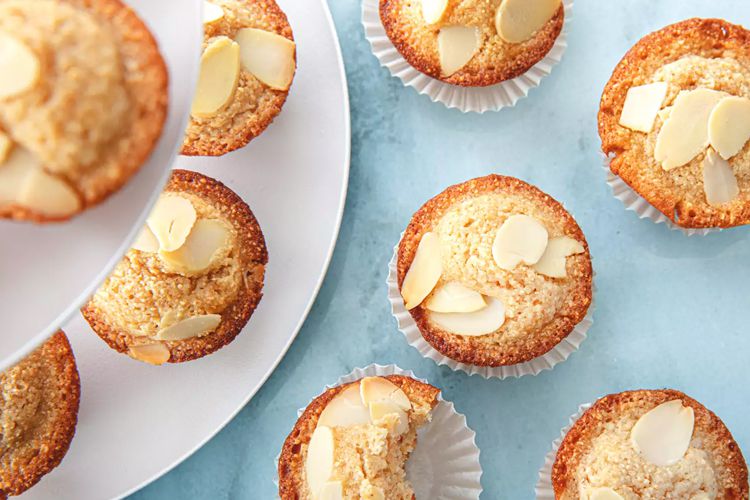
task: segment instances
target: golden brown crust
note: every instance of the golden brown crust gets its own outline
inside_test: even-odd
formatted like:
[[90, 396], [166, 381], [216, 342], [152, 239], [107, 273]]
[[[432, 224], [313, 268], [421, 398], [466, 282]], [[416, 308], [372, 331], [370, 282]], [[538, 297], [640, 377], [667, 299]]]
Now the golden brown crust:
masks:
[[[466, 86], [485, 86], [492, 85], [515, 78], [523, 74], [545, 57], [552, 48], [562, 30], [564, 22], [564, 8], [562, 4], [557, 13], [529, 40], [516, 44], [504, 42], [495, 31], [494, 24], [489, 28], [484, 29], [482, 47], [470, 62], [460, 70], [447, 77], [442, 76], [437, 52], [426, 45], [434, 45], [419, 42], [419, 37], [424, 34], [436, 38], [440, 28], [445, 22], [428, 27], [420, 16], [408, 16], [405, 11], [420, 3], [409, 0], [380, 0], [379, 7], [381, 21], [387, 35], [395, 47], [408, 63], [421, 72], [431, 77], [453, 85]], [[499, 0], [482, 0], [481, 5], [466, 7], [477, 9], [490, 9], [493, 14], [500, 4]], [[490, 50], [495, 50], [495, 46], [502, 47], [504, 57], [500, 58]], [[448, 25], [452, 22], [450, 9], [444, 16]], [[487, 44], [489, 39], [492, 43], [492, 48]]]
[[619, 125], [619, 119], [628, 90], [631, 86], [644, 84], [660, 67], [689, 55], [695, 55], [707, 58], [728, 57], [734, 58], [746, 65], [750, 65], [750, 31], [720, 19], [705, 19], [693, 18], [666, 27], [643, 37], [629, 50], [615, 68], [602, 94], [598, 116], [598, 129], [602, 144], [602, 151], [611, 158], [610, 169], [674, 223], [686, 228], [728, 227], [750, 223], [750, 192], [742, 193], [742, 201], [723, 208], [712, 207], [704, 200], [687, 200], [673, 181], [674, 176], [679, 176], [679, 169], [667, 172], [660, 168], [653, 169], [646, 174], [643, 163], [627, 156], [636, 132]]
[[[314, 399], [306, 408], [303, 413], [298, 419], [293, 429], [285, 441], [278, 461], [279, 495], [282, 500], [298, 500], [303, 481], [304, 467], [302, 451], [302, 446], [308, 444], [323, 410], [334, 397], [352, 384], [360, 383], [357, 381], [330, 388]], [[383, 376], [402, 389], [411, 401], [429, 401], [433, 409], [437, 403], [440, 390], [435, 387], [412, 378], [399, 375]]]
[[[128, 144], [110, 153], [118, 158], [116, 171], [103, 172], [95, 168], [84, 179], [86, 190], [75, 189], [82, 203], [79, 212], [66, 217], [51, 217], [15, 204], [0, 207], [0, 218], [32, 221], [38, 223], [65, 221], [79, 213], [100, 203], [123, 186], [140, 168], [147, 160], [160, 137], [167, 113], [168, 101], [168, 72], [156, 41], [148, 28], [133, 10], [119, 0], [59, 0], [84, 9], [110, 26], [119, 43], [121, 55], [128, 70], [125, 74], [126, 84], [131, 101], [133, 121]], [[74, 184], [67, 180], [63, 180], [75, 188]]]
[[695, 422], [695, 432], [704, 436], [705, 449], [709, 452], [716, 468], [720, 499], [738, 499], [746, 500], [748, 496], [748, 470], [740, 449], [729, 431], [719, 417], [695, 400], [676, 390], [666, 389], [662, 390], [637, 390], [608, 395], [596, 401], [575, 423], [565, 436], [559, 448], [552, 470], [552, 482], [556, 498], [577, 498], [577, 491], [575, 487], [575, 476], [578, 465], [591, 444], [592, 440], [600, 434], [607, 423], [616, 421], [622, 413], [635, 406], [650, 409], [665, 402], [678, 399], [694, 410]]
[[397, 263], [398, 285], [400, 290], [424, 232], [429, 231], [449, 208], [462, 200], [493, 192], [521, 194], [534, 202], [548, 207], [553, 210], [557, 218], [564, 221], [563, 233], [584, 244], [585, 250], [578, 274], [578, 284], [554, 319], [534, 335], [528, 335], [511, 347], [491, 348], [479, 341], [477, 337], [456, 335], [442, 330], [428, 320], [426, 309], [421, 305], [409, 310], [425, 340], [441, 353], [457, 361], [478, 366], [496, 366], [511, 365], [530, 360], [546, 353], [566, 337], [585, 316], [592, 301], [592, 284], [593, 274], [588, 245], [582, 231], [574, 219], [559, 202], [535, 187], [515, 178], [492, 174], [452, 186], [427, 202], [414, 214], [399, 244]]
[[[45, 402], [55, 409], [48, 413], [48, 417], [54, 418], [54, 422], [46, 422], [50, 431], [47, 435], [28, 437], [38, 441], [38, 448], [27, 453], [17, 450], [4, 451], [4, 445], [0, 457], [0, 496], [9, 495], [13, 496], [18, 495], [35, 485], [41, 478], [57, 466], [63, 459], [75, 434], [80, 398], [80, 383], [74, 355], [67, 338], [63, 332], [59, 331], [27, 358], [19, 363], [18, 367], [25, 362], [43, 362], [48, 364], [55, 377], [47, 383], [56, 385], [55, 395], [57, 399], [54, 403]], [[7, 382], [4, 378], [7, 374], [1, 374], [0, 379], [4, 387]]]
[[[168, 362], [175, 363], [193, 360], [214, 352], [233, 341], [247, 323], [261, 299], [265, 267], [268, 261], [268, 256], [264, 238], [260, 227], [248, 205], [235, 193], [219, 181], [196, 172], [185, 170], [174, 170], [165, 188], [165, 192], [188, 192], [199, 196], [216, 208], [232, 223], [239, 236], [240, 259], [243, 269], [247, 269], [245, 279], [236, 299], [221, 315], [222, 319], [220, 325], [212, 334], [178, 341], [163, 342], [169, 348], [171, 355]], [[134, 336], [111, 325], [105, 314], [90, 301], [80, 311], [96, 333], [112, 348], [122, 353], [127, 353], [134, 340]]]
[[[191, 116], [181, 154], [189, 156], [220, 156], [244, 146], [263, 132], [280, 112], [290, 91], [272, 89], [259, 82], [254, 76], [242, 69], [237, 91], [259, 92], [251, 106], [245, 106], [229, 119], [221, 114], [214, 117], [204, 118], [196, 118]], [[240, 28], [253, 27], [270, 31], [294, 41], [292, 29], [285, 14], [274, 0], [217, 0], [213, 3], [226, 7], [245, 10], [246, 17], [240, 20], [234, 17], [230, 20], [226, 18], [205, 26], [204, 41], [221, 35], [233, 37]], [[228, 106], [238, 99], [236, 93]]]

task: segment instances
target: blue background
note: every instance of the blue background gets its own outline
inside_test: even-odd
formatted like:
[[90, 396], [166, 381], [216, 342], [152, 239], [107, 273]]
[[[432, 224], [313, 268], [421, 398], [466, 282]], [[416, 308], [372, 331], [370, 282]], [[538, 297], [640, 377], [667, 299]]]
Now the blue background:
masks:
[[[750, 455], [749, 387], [746, 366], [750, 351], [747, 322], [750, 317], [750, 240], [744, 227], [692, 239], [626, 212], [607, 187], [600, 162], [596, 120], [600, 92], [621, 55], [640, 37], [667, 24], [693, 16], [720, 17], [750, 27], [750, 6], [746, 0], [576, 0], [569, 30], [569, 47], [560, 65], [529, 96], [510, 109], [478, 115], [449, 110], [401, 84], [380, 67], [363, 35], [358, 0], [329, 0], [344, 54], [351, 98], [352, 152], [350, 187], [340, 237], [324, 286], [299, 336], [267, 384], [224, 430], [176, 469], [132, 497], [140, 499], [185, 498], [276, 498], [274, 458], [296, 419], [296, 411], [327, 384], [360, 365], [396, 363], [441, 388], [477, 433], [483, 469], [484, 498], [532, 499], [538, 471], [551, 444], [579, 404], [605, 394], [628, 389], [670, 387], [683, 390], [719, 414], [742, 447]], [[393, 247], [412, 214], [423, 202], [449, 185], [493, 172], [513, 175], [529, 181], [564, 203], [577, 219], [589, 241], [597, 275], [595, 322], [580, 350], [553, 370], [522, 379], [486, 380], [440, 368], [406, 344], [390, 313], [384, 284]]]

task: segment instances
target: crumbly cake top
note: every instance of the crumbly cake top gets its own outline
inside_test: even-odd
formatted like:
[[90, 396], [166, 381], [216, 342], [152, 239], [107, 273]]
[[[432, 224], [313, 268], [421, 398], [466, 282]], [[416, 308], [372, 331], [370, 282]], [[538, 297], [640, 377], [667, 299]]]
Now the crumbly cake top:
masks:
[[[380, 0], [380, 15], [387, 34], [398, 50], [411, 65], [430, 76], [456, 85], [473, 86], [491, 85], [521, 75], [545, 56], [553, 46], [562, 29], [565, 10], [561, 4], [556, 14], [528, 39], [519, 43], [509, 43], [496, 32], [495, 17], [502, 0], [449, 0], [445, 13], [438, 22], [427, 24], [423, 16], [422, 2], [417, 0]], [[452, 75], [442, 77], [438, 46], [438, 35], [441, 29], [450, 26], [476, 27], [479, 31], [479, 48], [468, 63]]]
[[7, 0], [0, 3], [0, 29], [22, 40], [36, 53], [42, 55], [41, 82], [30, 90], [12, 99], [0, 99], [0, 120], [4, 129], [12, 133], [14, 139], [32, 152], [48, 170], [73, 180], [79, 179], [84, 171], [99, 167], [107, 151], [127, 127], [132, 118], [132, 110], [123, 75], [124, 69], [116, 38], [110, 29], [89, 12], [66, 3], [52, 0]]
[[[610, 489], [626, 500], [646, 499], [699, 500], [718, 498], [748, 498], [748, 471], [742, 454], [728, 429], [718, 417], [698, 402], [678, 391], [663, 388], [663, 390], [637, 390], [608, 395], [596, 401], [574, 424], [561, 443], [552, 470], [552, 481], [556, 498], [563, 500], [587, 498], [594, 492]], [[671, 457], [663, 462], [652, 452], [665, 453]], [[675, 412], [688, 416], [689, 425]], [[666, 435], [677, 428], [681, 428], [677, 435]], [[643, 431], [650, 424], [651, 430]], [[661, 411], [659, 418], [654, 415]]]
[[[417, 441], [417, 429], [431, 419], [431, 411], [438, 403], [439, 390], [430, 385], [400, 374], [380, 377], [369, 377], [328, 389], [310, 403], [299, 418], [284, 444], [279, 460], [279, 496], [284, 500], [312, 500], [310, 481], [335, 485], [333, 492], [340, 490], [345, 500], [413, 499], [413, 491], [405, 476], [404, 466]], [[319, 433], [327, 435], [328, 446], [320, 447], [313, 443]], [[373, 404], [385, 403], [388, 410], [373, 415]], [[371, 391], [374, 385], [383, 388], [383, 382], [387, 392]], [[319, 462], [326, 462], [326, 466], [321, 469], [314, 466]], [[315, 456], [312, 465], [307, 461], [311, 454]], [[369, 389], [362, 386], [366, 382], [370, 383]], [[394, 384], [398, 389], [391, 394]], [[397, 401], [397, 408], [391, 405]], [[308, 479], [310, 472], [314, 478]]]
[[18, 495], [35, 484], [41, 477], [59, 464], [66, 452], [75, 432], [80, 393], [78, 373], [72, 351], [66, 337], [62, 332], [58, 332], [42, 345], [13, 367], [0, 374], [0, 497], [5, 498], [5, 494]]
[[[518, 363], [544, 354], [562, 340], [584, 317], [592, 299], [592, 268], [585, 237], [573, 218], [558, 202], [527, 183], [510, 177], [491, 175], [453, 186], [426, 203], [413, 217], [402, 239], [398, 255], [398, 280], [403, 295], [405, 279], [415, 259], [417, 249], [424, 235], [432, 232], [439, 241], [442, 272], [435, 286], [420, 304], [410, 310], [424, 338], [440, 352], [456, 360], [480, 366], [498, 366]], [[502, 268], [496, 259], [495, 253], [498, 236], [507, 223], [519, 216], [530, 218], [547, 231], [546, 247], [551, 248], [553, 240], [566, 239], [577, 249], [560, 255], [561, 274], [553, 276], [544, 273], [537, 265], [520, 262], [512, 268]], [[449, 283], [458, 284], [483, 296], [489, 307], [491, 299], [498, 299], [504, 306], [505, 321], [489, 332], [462, 335], [460, 331], [450, 331], [436, 319], [448, 316], [436, 313], [430, 301]]]
[[[662, 107], [668, 111], [680, 91], [704, 88], [722, 91], [735, 96], [750, 97], [750, 65], [746, 65], [730, 57], [708, 58], [696, 55], [689, 55], [667, 64], [657, 70], [646, 83], [657, 82], [666, 82], [669, 88]], [[656, 140], [667, 115], [658, 116], [651, 131], [647, 134], [633, 134], [629, 155], [637, 155], [642, 176], [649, 178], [655, 183], [661, 183], [666, 190], [680, 193], [683, 200], [692, 205], [704, 205], [706, 200], [702, 165], [706, 154], [700, 154], [687, 164], [670, 171], [665, 172], [654, 157]], [[740, 153], [728, 160], [741, 188], [750, 191], [750, 142]], [[731, 202], [739, 208], [748, 203], [750, 193]]]
[[36, 350], [21, 362], [0, 375], [0, 386], [2, 393], [0, 400], [0, 455], [5, 455], [30, 445], [45, 426], [49, 425], [49, 412], [57, 399], [59, 387], [53, 382], [57, 375], [56, 371], [58, 367], [48, 361], [43, 349]]
[[702, 448], [703, 444], [700, 436], [694, 436], [691, 445], [683, 458], [676, 463], [665, 467], [652, 464], [640, 457], [630, 441], [630, 434], [633, 426], [646, 410], [633, 408], [605, 427], [600, 435], [595, 437], [589, 449], [576, 470], [579, 492], [583, 499], [595, 487], [609, 487], [615, 490], [627, 500], [642, 498], [684, 498], [689, 499], [700, 493], [708, 494], [708, 498], [717, 498], [718, 489], [716, 475], [710, 455]]
[[[191, 116], [186, 132], [182, 153], [189, 155], [221, 155], [242, 146], [262, 132], [279, 112], [289, 91], [275, 90], [266, 85], [246, 70], [241, 68], [238, 82], [232, 98], [219, 112], [212, 116], [203, 118]], [[255, 28], [278, 34], [293, 41], [292, 30], [284, 14], [273, 0], [210, 0], [214, 4], [221, 6], [225, 15], [218, 21], [204, 25], [205, 34], [202, 50], [219, 37], [224, 36], [234, 39], [238, 31], [244, 28]]]
[[[500, 330], [492, 334], [476, 337], [477, 342], [493, 346], [514, 343], [520, 338], [532, 336], [553, 320], [578, 285], [574, 276], [561, 280], [552, 280], [537, 272], [530, 266], [519, 265], [511, 271], [500, 269], [493, 259], [492, 246], [498, 230], [511, 214], [527, 214], [540, 221], [547, 228], [550, 238], [565, 235], [564, 229], [557, 214], [547, 206], [540, 205], [522, 196], [488, 194], [465, 200], [453, 206], [436, 222], [434, 230], [439, 237], [443, 248], [443, 273], [436, 288], [442, 283], [457, 281], [487, 296], [499, 298], [506, 305], [506, 322]], [[572, 256], [567, 266], [572, 270], [577, 266], [576, 259], [585, 261], [586, 255]]]
[[[409, 429], [403, 435], [397, 435], [392, 431], [398, 416], [393, 414], [378, 422], [347, 427], [333, 427], [335, 447], [333, 480], [341, 481], [343, 486], [343, 498], [355, 500], [362, 498], [375, 500], [375, 491], [382, 491], [385, 499], [395, 499], [410, 500], [414, 494], [411, 486], [406, 479], [405, 468], [406, 461], [416, 445], [418, 428], [428, 421], [432, 406], [429, 401], [412, 401], [413, 408], [409, 412]], [[301, 498], [314, 500], [305, 479], [303, 483]], [[307, 454], [305, 449], [302, 455], [306, 461]]]
[[221, 211], [193, 192], [166, 193], [188, 199], [195, 209], [198, 219], [215, 219], [225, 223], [230, 235], [224, 247], [216, 251], [209, 267], [199, 274], [190, 274], [174, 268], [164, 261], [159, 254], [131, 249], [92, 298], [92, 305], [101, 310], [112, 325], [124, 332], [136, 336], [151, 336], [183, 319], [205, 314], [220, 314], [235, 300], [242, 284], [243, 276], [239, 254], [237, 230]]
[[26, 172], [42, 172], [47, 182], [36, 180], [35, 189], [49, 191], [53, 196], [39, 196], [35, 199], [21, 187], [15, 186], [10, 200], [0, 199], [0, 217], [39, 221], [64, 220], [84, 209], [101, 201], [124, 184], [146, 160], [160, 135], [166, 115], [168, 97], [166, 68], [155, 41], [148, 29], [132, 10], [118, 0], [38, 0], [34, 1], [2, 0], [0, 4], [0, 34], [23, 48], [27, 64], [30, 57], [38, 67], [38, 75], [24, 90], [0, 99], [0, 131], [10, 139], [12, 156], [14, 150], [27, 152], [34, 161], [21, 161]]
[[[642, 38], [624, 57], [615, 69], [602, 95], [598, 122], [603, 151], [611, 158], [610, 169], [660, 211], [678, 225], [689, 228], [733, 226], [750, 222], [750, 143], [746, 143], [738, 153], [727, 160], [740, 192], [730, 202], [712, 206], [706, 198], [703, 165], [710, 148], [706, 148], [686, 164], [666, 171], [654, 157], [657, 139], [680, 92], [702, 89], [721, 91], [731, 96], [750, 98], [750, 32], [741, 27], [716, 19], [690, 19], [666, 27]], [[649, 133], [632, 130], [619, 123], [628, 91], [632, 88], [657, 82], [666, 82], [667, 91], [660, 110]]]

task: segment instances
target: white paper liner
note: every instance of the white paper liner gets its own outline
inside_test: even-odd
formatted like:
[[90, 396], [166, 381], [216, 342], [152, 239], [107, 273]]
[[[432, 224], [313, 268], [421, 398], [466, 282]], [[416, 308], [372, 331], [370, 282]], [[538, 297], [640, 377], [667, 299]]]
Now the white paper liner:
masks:
[[[416, 499], [461, 500], [479, 499], [482, 489], [481, 483], [482, 469], [479, 459], [480, 451], [475, 441], [476, 433], [469, 428], [464, 415], [456, 411], [452, 402], [444, 400], [441, 393], [438, 397], [439, 402], [433, 410], [431, 420], [418, 430], [417, 445], [408, 460], [406, 466], [406, 475], [415, 493]], [[402, 375], [427, 383], [427, 381], [415, 376], [413, 372], [391, 365], [372, 364], [363, 368], [356, 368], [350, 373], [340, 378], [333, 384], [326, 385], [327, 389], [355, 381], [368, 376]], [[306, 408], [300, 408], [297, 413], [299, 418]], [[278, 476], [275, 481], [278, 487]]]
[[505, 107], [513, 107], [519, 99], [527, 96], [530, 90], [538, 86], [543, 78], [550, 74], [554, 66], [559, 63], [567, 47], [567, 30], [572, 14], [573, 0], [563, 0], [564, 10], [564, 25], [553, 46], [546, 56], [525, 73], [515, 78], [488, 87], [463, 87], [449, 84], [423, 74], [408, 63], [390, 41], [382, 24], [379, 13], [379, 0], [362, 0], [362, 23], [373, 53], [384, 67], [390, 71], [391, 75], [400, 79], [404, 85], [412, 87], [420, 94], [425, 94], [434, 102], [440, 102], [449, 108], [455, 108], [465, 113], [472, 112], [483, 113], [487, 111], [497, 111]]
[[611, 158], [603, 154], [604, 167], [607, 177], [606, 181], [612, 190], [614, 197], [623, 203], [626, 209], [635, 212], [640, 219], [647, 218], [658, 224], [663, 223], [672, 230], [678, 230], [689, 236], [699, 235], [704, 236], [711, 233], [720, 231], [720, 228], [701, 228], [697, 229], [683, 228], [675, 224], [667, 217], [634, 190], [623, 180], [612, 172], [610, 168]]
[[555, 500], [554, 492], [551, 477], [553, 465], [559, 448], [565, 436], [575, 423], [583, 414], [587, 410], [593, 405], [590, 402], [579, 406], [578, 412], [570, 417], [568, 425], [561, 430], [560, 436], [552, 444], [552, 449], [546, 454], [544, 464], [539, 472], [539, 478], [535, 490], [536, 500]]
[[[525, 375], [536, 375], [544, 371], [549, 370], [559, 363], [564, 361], [574, 352], [579, 349], [580, 345], [587, 337], [587, 333], [593, 322], [593, 314], [594, 306], [593, 299], [583, 320], [559, 343], [546, 353], [536, 358], [518, 364], [494, 367], [486, 366], [479, 366], [458, 362], [441, 353], [425, 340], [412, 316], [406, 308], [398, 286], [397, 277], [397, 269], [398, 243], [394, 248], [394, 253], [389, 264], [389, 271], [386, 283], [388, 287], [388, 298], [391, 305], [391, 311], [397, 322], [398, 328], [404, 335], [408, 343], [420, 352], [422, 356], [431, 359], [439, 365], [449, 366], [453, 370], [459, 370], [471, 375], [477, 374], [486, 379], [491, 378], [505, 379], [511, 377], [518, 378]], [[597, 288], [593, 286], [594, 294]]]

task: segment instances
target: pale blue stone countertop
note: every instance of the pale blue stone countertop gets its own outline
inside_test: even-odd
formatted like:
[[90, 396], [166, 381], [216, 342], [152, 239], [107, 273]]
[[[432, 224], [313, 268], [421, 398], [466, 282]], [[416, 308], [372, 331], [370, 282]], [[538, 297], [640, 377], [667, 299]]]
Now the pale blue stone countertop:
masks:
[[[296, 419], [296, 411], [327, 385], [359, 365], [395, 363], [440, 387], [477, 433], [483, 469], [484, 499], [530, 499], [546, 452], [578, 405], [606, 394], [629, 389], [669, 387], [685, 391], [722, 417], [747, 456], [750, 452], [748, 360], [750, 353], [750, 239], [746, 227], [692, 239], [626, 212], [608, 189], [602, 169], [595, 121], [600, 94], [615, 64], [638, 38], [667, 24], [691, 17], [719, 17], [750, 27], [750, 4], [745, 0], [577, 0], [574, 6], [567, 53], [551, 75], [513, 108], [481, 115], [451, 111], [406, 87], [380, 67], [363, 35], [358, 0], [329, 0], [344, 53], [351, 97], [352, 155], [350, 187], [340, 236], [324, 286], [299, 336], [267, 384], [224, 430], [180, 466], [132, 497], [146, 499], [189, 498], [233, 499], [276, 498], [274, 459]], [[384, 282], [393, 247], [413, 212], [425, 201], [449, 185], [493, 172], [513, 175], [529, 181], [563, 202], [576, 218], [588, 238], [596, 272], [595, 322], [580, 350], [551, 371], [519, 379], [487, 380], [440, 368], [406, 344], [389, 311]]]

